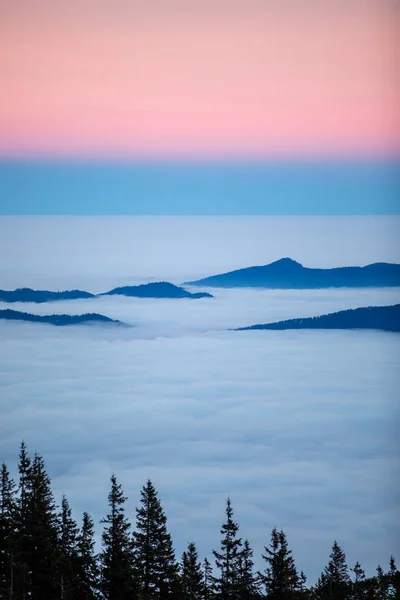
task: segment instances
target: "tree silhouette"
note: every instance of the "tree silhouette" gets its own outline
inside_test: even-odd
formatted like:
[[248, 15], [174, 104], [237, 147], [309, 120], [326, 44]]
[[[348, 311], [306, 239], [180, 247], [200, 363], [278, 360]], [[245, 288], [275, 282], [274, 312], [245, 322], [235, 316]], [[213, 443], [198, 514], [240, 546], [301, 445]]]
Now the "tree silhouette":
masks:
[[195, 544], [192, 542], [188, 544], [187, 550], [183, 552], [181, 563], [182, 600], [202, 600], [204, 592], [204, 587], [202, 567], [198, 557], [198, 553]]
[[333, 600], [346, 600], [351, 589], [351, 584], [348, 567], [346, 563], [346, 557], [344, 552], [336, 541], [334, 541], [328, 565], [325, 568], [318, 581], [314, 592], [317, 599], [321, 599], [329, 598]]
[[106, 600], [132, 600], [134, 589], [134, 583], [132, 565], [132, 547], [130, 537], [130, 524], [125, 516], [125, 499], [121, 485], [117, 481], [115, 473], [111, 477], [111, 489], [108, 496], [109, 512], [101, 522], [105, 525], [102, 536], [102, 543], [103, 549], [100, 556], [101, 573], [100, 582], [100, 588]]
[[240, 552], [239, 559], [238, 586], [238, 597], [242, 600], [256, 600], [261, 597], [260, 590], [260, 578], [254, 574], [254, 570], [253, 551], [250, 546], [249, 542], [246, 538], [244, 542], [242, 551]]
[[304, 584], [304, 576], [298, 574], [292, 554], [292, 551], [288, 549], [288, 545], [285, 533], [274, 528], [271, 533], [271, 539], [270, 546], [265, 548], [266, 554], [261, 557], [267, 562], [267, 567], [265, 573], [260, 575], [261, 580], [265, 588], [266, 596], [269, 600], [294, 600], [302, 596]]
[[4, 462], [1, 467], [0, 484], [0, 598], [12, 598], [14, 591], [14, 556], [16, 505], [16, 496], [15, 498], [16, 487], [14, 482], [11, 478], [8, 470]]
[[239, 526], [233, 519], [233, 510], [229, 496], [226, 503], [226, 520], [221, 528], [221, 533], [222, 537], [221, 541], [220, 552], [213, 550], [216, 566], [220, 572], [219, 577], [214, 577], [214, 589], [217, 598], [223, 600], [233, 600], [238, 598], [239, 590], [240, 557], [242, 544], [241, 539], [237, 537]]
[[137, 516], [136, 527], [133, 537], [135, 571], [140, 587], [141, 597], [147, 600], [160, 600], [166, 598], [179, 598], [179, 570], [176, 561], [171, 537], [167, 529], [167, 520], [156, 491], [151, 481], [149, 479], [141, 491], [141, 505], [136, 510]]
[[78, 589], [77, 593], [79, 600], [96, 600], [100, 597], [99, 592], [99, 568], [96, 553], [95, 555], [94, 525], [92, 520], [88, 513], [84, 511], [81, 531], [78, 536], [77, 548], [78, 556]]
[[213, 573], [211, 564], [206, 557], [203, 562], [203, 600], [210, 600], [214, 598], [213, 585], [213, 577], [212, 573]]

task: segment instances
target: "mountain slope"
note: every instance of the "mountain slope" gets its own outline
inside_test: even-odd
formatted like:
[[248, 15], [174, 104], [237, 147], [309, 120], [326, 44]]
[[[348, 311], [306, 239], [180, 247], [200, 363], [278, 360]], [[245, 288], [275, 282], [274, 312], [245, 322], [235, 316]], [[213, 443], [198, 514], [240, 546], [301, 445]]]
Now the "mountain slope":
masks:
[[49, 315], [41, 316], [14, 310], [7, 309], [5, 310], [0, 310], [0, 319], [7, 320], [14, 320], [41, 323], [47, 323], [58, 326], [75, 325], [85, 323], [94, 323], [123, 324], [122, 322], [108, 318], [108, 317], [95, 313], [89, 313], [81, 315]]
[[54, 292], [46, 290], [34, 290], [30, 288], [20, 288], [12, 291], [0, 290], [0, 300], [10, 303], [19, 302], [24, 302], [41, 303], [60, 300], [69, 300], [89, 298], [95, 297], [94, 294], [79, 290], [64, 291], [58, 292]]
[[208, 293], [191, 293], [184, 289], [168, 282], [156, 282], [134, 286], [125, 286], [116, 288], [104, 293], [96, 295], [84, 291], [78, 290], [55, 292], [44, 290], [34, 290], [30, 288], [20, 288], [12, 291], [0, 290], [0, 301], [9, 303], [22, 302], [42, 303], [60, 300], [68, 300], [92, 298], [107, 295], [123, 295], [132, 297], [151, 298], [189, 298], [193, 299], [206, 298], [212, 298], [212, 295]]
[[238, 329], [235, 331], [254, 330], [275, 330], [298, 329], [372, 329], [396, 332], [400, 332], [400, 304], [391, 306], [375, 307], [363, 307], [355, 309], [341, 311], [324, 315], [317, 317], [292, 319], [273, 323], [255, 325]]
[[119, 287], [100, 295], [123, 295], [132, 297], [149, 298], [190, 298], [195, 299], [207, 297], [211, 298], [213, 296], [208, 293], [191, 293], [181, 287], [179, 287], [168, 282], [156, 282], [135, 286], [129, 286]]
[[377, 263], [361, 267], [342, 267], [327, 269], [320, 269], [308, 268], [289, 258], [284, 258], [267, 265], [250, 267], [229, 272], [186, 283], [186, 285], [191, 285], [211, 287], [258, 287], [280, 289], [313, 289], [335, 287], [395, 287], [400, 286], [400, 265], [388, 263]]

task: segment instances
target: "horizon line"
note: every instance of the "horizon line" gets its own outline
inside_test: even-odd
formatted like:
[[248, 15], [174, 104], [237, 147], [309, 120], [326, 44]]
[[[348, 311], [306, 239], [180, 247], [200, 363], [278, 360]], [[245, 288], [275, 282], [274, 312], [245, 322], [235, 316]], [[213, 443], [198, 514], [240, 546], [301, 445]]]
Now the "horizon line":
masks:
[[306, 164], [331, 163], [392, 163], [400, 162], [400, 151], [392, 153], [277, 153], [259, 155], [239, 154], [217, 154], [213, 155], [197, 154], [111, 155], [96, 154], [92, 155], [66, 154], [41, 154], [35, 155], [31, 154], [11, 155], [0, 153], [0, 164], [34, 164], [43, 165], [74, 164], [104, 164], [161, 165], [165, 164], [188, 165], [205, 165], [248, 164], [252, 165], [302, 163]]
[[59, 217], [90, 217], [105, 218], [114, 217], [118, 218], [122, 217], [149, 218], [159, 217], [166, 218], [243, 218], [249, 218], [249, 219], [262, 217], [277, 218], [304, 217], [308, 218], [317, 217], [341, 217], [345, 218], [376, 217], [390, 218], [391, 217], [400, 217], [400, 209], [398, 213], [373, 212], [369, 213], [353, 212], [355, 213], [321, 212], [309, 213], [305, 212], [291, 213], [212, 213], [115, 213], [79, 213], [75, 212], [67, 213], [41, 213], [37, 212], [27, 213], [20, 213], [0, 212], [0, 217]]

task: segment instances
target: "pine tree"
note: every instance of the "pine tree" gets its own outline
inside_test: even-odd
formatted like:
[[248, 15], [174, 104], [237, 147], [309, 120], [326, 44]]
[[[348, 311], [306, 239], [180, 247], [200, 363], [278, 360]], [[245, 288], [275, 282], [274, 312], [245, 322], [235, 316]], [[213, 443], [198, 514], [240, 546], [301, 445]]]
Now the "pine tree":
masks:
[[260, 585], [259, 578], [254, 573], [253, 551], [250, 546], [249, 542], [246, 538], [243, 545], [243, 548], [239, 556], [239, 567], [238, 590], [238, 597], [242, 600], [256, 600], [261, 598], [260, 591]]
[[367, 578], [363, 569], [361, 567], [359, 562], [350, 570], [354, 573], [354, 578], [351, 584], [351, 592], [347, 597], [352, 600], [389, 600], [390, 596], [388, 594], [388, 581], [387, 574], [384, 573], [380, 566], [377, 569], [376, 575]]
[[221, 529], [222, 538], [220, 552], [213, 550], [216, 565], [220, 572], [220, 576], [214, 578], [214, 587], [217, 598], [221, 600], [235, 600], [239, 598], [239, 580], [240, 556], [242, 544], [241, 539], [237, 537], [239, 526], [233, 519], [233, 511], [230, 499], [228, 497], [226, 507], [226, 520]]
[[303, 571], [300, 571], [299, 580], [299, 591], [297, 596], [295, 597], [303, 600], [307, 600], [311, 597], [310, 594], [310, 590], [306, 587], [307, 580], [306, 576]]
[[182, 600], [202, 600], [204, 589], [202, 566], [198, 558], [198, 553], [195, 545], [192, 541], [188, 546], [187, 550], [183, 552], [181, 564]]
[[332, 545], [332, 551], [330, 555], [330, 560], [328, 565], [319, 579], [314, 591], [314, 595], [318, 600], [328, 598], [334, 600], [347, 600], [349, 594], [351, 589], [351, 583], [345, 554], [336, 541]]
[[32, 493], [31, 478], [31, 459], [28, 454], [25, 442], [22, 440], [20, 448], [18, 469], [19, 475], [19, 479], [16, 516], [15, 521], [15, 545], [14, 549], [15, 565], [15, 574], [14, 581], [16, 594], [16, 598], [23, 600], [29, 597], [31, 584], [30, 577], [29, 559], [31, 552], [32, 541], [29, 526], [30, 520], [28, 507], [30, 498]]
[[31, 573], [31, 600], [54, 600], [57, 587], [54, 575], [57, 569], [58, 555], [58, 538], [59, 524], [53, 494], [51, 488], [51, 481], [46, 471], [42, 457], [36, 454], [32, 462], [31, 479], [32, 494], [28, 502], [28, 516], [30, 520], [29, 526], [32, 544], [31, 548], [32, 552], [30, 559]]
[[354, 580], [352, 586], [352, 599], [357, 600], [362, 600], [365, 596], [365, 573], [361, 566], [358, 560], [355, 565], [351, 570], [354, 574]]
[[124, 497], [121, 485], [117, 483], [114, 473], [111, 477], [111, 489], [108, 496], [109, 512], [101, 522], [105, 525], [102, 536], [102, 543], [103, 549], [100, 556], [101, 568], [100, 587], [105, 600], [132, 600], [134, 592], [134, 583], [132, 567], [132, 549], [130, 539], [130, 524], [125, 516], [124, 504], [128, 498]]
[[157, 491], [149, 479], [141, 491], [141, 506], [135, 510], [137, 514], [136, 527], [133, 537], [135, 564], [135, 572], [138, 579], [142, 598], [146, 600], [160, 600], [166, 598], [179, 598], [179, 568], [176, 561], [171, 537], [167, 529], [167, 520], [159, 499]]
[[213, 589], [213, 583], [212, 568], [211, 564], [206, 557], [203, 562], [203, 597], [202, 595], [203, 600], [211, 600], [214, 598]]
[[58, 537], [59, 525], [57, 513], [51, 487], [51, 482], [46, 470], [42, 457], [36, 454], [32, 462], [26, 452], [25, 443], [21, 447], [19, 468], [20, 474], [20, 482], [16, 524], [15, 551], [15, 576], [16, 598], [35, 600], [52, 600], [60, 594], [56, 575], [58, 563]]
[[29, 484], [31, 472], [31, 460], [27, 452], [26, 444], [23, 440], [20, 447], [19, 462], [18, 469], [20, 477], [20, 485], [19, 489], [20, 493], [20, 501], [22, 509], [26, 508], [27, 499], [29, 491]]
[[68, 501], [63, 494], [61, 506], [61, 511], [59, 516], [60, 522], [60, 535], [58, 547], [59, 553], [59, 564], [58, 568], [59, 572], [60, 596], [60, 600], [67, 600], [71, 599], [76, 600], [78, 584], [78, 572], [78, 528], [76, 523], [72, 516], [71, 510]]
[[77, 546], [78, 560], [78, 581], [77, 600], [97, 600], [99, 597], [99, 569], [97, 563], [97, 558], [95, 552], [94, 529], [94, 525], [92, 520], [88, 513], [84, 511], [83, 516], [82, 528], [78, 536]]
[[265, 588], [267, 600], [294, 600], [302, 596], [304, 584], [303, 575], [299, 577], [291, 551], [288, 547], [286, 536], [282, 530], [278, 531], [275, 527], [271, 533], [271, 538], [270, 547], [265, 547], [266, 554], [262, 556], [267, 563], [267, 568], [264, 574], [260, 574], [261, 580]]
[[19, 484], [15, 525], [14, 567], [15, 597], [22, 600], [53, 600], [58, 591], [55, 575], [57, 564], [58, 519], [49, 476], [46, 471], [42, 457], [35, 455], [33, 461], [28, 456], [25, 443], [22, 441], [19, 458]]
[[389, 570], [387, 574], [388, 586], [388, 598], [391, 600], [400, 600], [400, 572], [397, 568], [395, 560], [391, 555], [389, 563]]
[[1, 467], [0, 492], [0, 598], [12, 598], [14, 591], [14, 554], [16, 506], [15, 489], [14, 481], [10, 477], [8, 470], [4, 462]]
[[393, 556], [391, 556], [389, 562], [389, 570], [385, 573], [380, 565], [379, 567], [378, 565], [376, 578], [374, 578], [376, 591], [376, 596], [381, 600], [400, 600], [400, 572], [397, 568], [395, 560]]

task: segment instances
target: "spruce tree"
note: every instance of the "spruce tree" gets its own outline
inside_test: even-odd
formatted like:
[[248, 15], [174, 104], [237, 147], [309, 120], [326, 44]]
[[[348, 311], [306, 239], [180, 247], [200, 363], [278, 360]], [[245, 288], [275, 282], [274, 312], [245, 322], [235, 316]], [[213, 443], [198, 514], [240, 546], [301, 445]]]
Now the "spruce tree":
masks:
[[358, 560], [355, 565], [351, 570], [354, 574], [354, 580], [352, 584], [352, 600], [362, 600], [365, 596], [365, 573], [361, 566]]
[[206, 557], [203, 562], [203, 597], [202, 595], [203, 600], [210, 600], [214, 598], [213, 587], [213, 581], [212, 568], [211, 564]]
[[105, 600], [132, 600], [134, 592], [134, 583], [132, 567], [132, 548], [130, 538], [130, 524], [126, 518], [124, 505], [126, 501], [121, 485], [117, 483], [114, 473], [111, 477], [111, 489], [108, 496], [109, 514], [100, 522], [105, 525], [102, 536], [102, 543], [103, 549], [100, 556], [101, 568], [100, 587]]
[[387, 574], [388, 586], [388, 598], [391, 600], [400, 600], [400, 572], [397, 568], [395, 560], [391, 555], [389, 563], [389, 570]]
[[17, 498], [17, 506], [15, 524], [15, 545], [14, 549], [15, 565], [15, 570], [14, 585], [17, 599], [25, 600], [30, 594], [30, 574], [31, 534], [29, 527], [30, 520], [29, 515], [29, 500], [32, 494], [31, 477], [31, 459], [28, 454], [25, 442], [23, 440], [20, 446], [19, 461], [18, 465], [19, 479]]
[[76, 523], [72, 516], [71, 510], [68, 501], [63, 494], [61, 506], [61, 511], [59, 516], [60, 522], [60, 534], [58, 547], [59, 559], [59, 564], [58, 569], [59, 573], [60, 595], [61, 600], [77, 600], [78, 579], [78, 528]]
[[25, 539], [27, 543], [25, 556], [30, 577], [30, 596], [30, 600], [54, 600], [55, 597], [59, 597], [59, 583], [55, 576], [58, 565], [58, 546], [59, 522], [51, 486], [50, 478], [46, 471], [43, 459], [40, 455], [36, 454], [32, 462], [26, 488], [26, 520]]
[[0, 492], [0, 598], [12, 598], [14, 593], [14, 569], [15, 565], [14, 550], [16, 519], [16, 508], [15, 485], [4, 462], [1, 467]]
[[244, 542], [242, 551], [240, 553], [239, 558], [238, 597], [242, 600], [256, 600], [260, 598], [260, 586], [259, 577], [254, 574], [253, 550], [251, 548], [247, 538]]
[[179, 587], [179, 569], [176, 561], [171, 537], [167, 529], [167, 520], [159, 499], [157, 491], [149, 479], [141, 491], [141, 506], [135, 510], [137, 514], [136, 527], [133, 537], [135, 570], [139, 584], [141, 596], [144, 600], [162, 600], [166, 598], [180, 598]]
[[297, 597], [302, 600], [307, 600], [311, 597], [310, 595], [310, 591], [307, 587], [306, 585], [307, 581], [307, 578], [303, 571], [300, 571], [298, 589], [299, 589], [298, 593], [296, 597]]
[[221, 600], [237, 600], [239, 597], [239, 584], [240, 556], [242, 544], [241, 538], [238, 538], [239, 525], [233, 521], [233, 510], [229, 496], [226, 505], [226, 520], [221, 528], [221, 533], [222, 537], [220, 551], [213, 550], [216, 566], [220, 572], [219, 577], [214, 577], [214, 588], [216, 597]]
[[389, 570], [385, 573], [380, 565], [376, 568], [376, 576], [366, 581], [368, 582], [373, 582], [376, 593], [376, 597], [380, 600], [400, 600], [400, 572], [397, 568], [395, 560], [391, 555], [389, 563]]
[[304, 585], [304, 581], [297, 571], [291, 550], [289, 550], [285, 533], [274, 528], [271, 533], [271, 539], [270, 546], [265, 548], [266, 554], [261, 556], [267, 563], [267, 567], [265, 573], [260, 575], [261, 581], [265, 587], [266, 597], [269, 600], [294, 600], [302, 596], [302, 592]]
[[84, 511], [83, 516], [82, 527], [77, 539], [78, 569], [78, 581], [77, 600], [96, 600], [100, 597], [99, 592], [99, 570], [97, 562], [97, 557], [95, 552], [94, 529], [94, 525], [92, 520], [88, 513]]
[[181, 564], [182, 600], [202, 600], [204, 589], [202, 566], [198, 558], [198, 553], [195, 544], [192, 542], [188, 544], [187, 550], [183, 552]]
[[328, 598], [334, 600], [347, 600], [351, 590], [351, 584], [348, 567], [346, 563], [346, 557], [344, 552], [335, 540], [330, 555], [330, 561], [319, 579], [314, 591], [314, 595], [318, 600]]
[[377, 594], [379, 598], [383, 600], [387, 600], [387, 579], [385, 574], [380, 564], [377, 568], [376, 571], [376, 584]]

